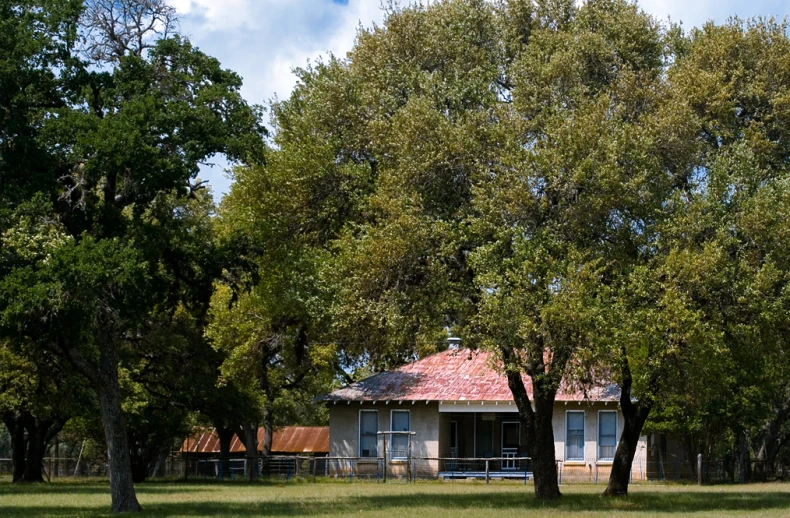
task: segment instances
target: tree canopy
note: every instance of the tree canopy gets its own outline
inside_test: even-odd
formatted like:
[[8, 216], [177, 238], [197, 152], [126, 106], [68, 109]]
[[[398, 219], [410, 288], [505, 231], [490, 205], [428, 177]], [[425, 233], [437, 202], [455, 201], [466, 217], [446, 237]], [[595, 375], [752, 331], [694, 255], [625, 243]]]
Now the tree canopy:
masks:
[[[586, 389], [605, 378], [619, 383], [624, 424], [606, 495], [625, 495], [637, 442], [645, 430], [677, 435], [690, 455], [727, 456], [745, 464], [753, 453], [771, 462], [790, 437], [788, 380], [789, 286], [790, 41], [785, 22], [734, 19], [690, 30], [657, 21], [626, 0], [451, 0], [388, 7], [383, 25], [359, 30], [354, 48], [344, 57], [328, 56], [296, 71], [298, 82], [289, 98], [271, 104], [270, 136], [261, 121], [263, 110], [241, 98], [241, 78], [179, 36], [176, 13], [162, 0], [24, 0], [0, 6], [0, 399], [0, 408], [15, 447], [27, 440], [34, 472], [47, 438], [70, 416], [101, 415], [112, 475], [113, 511], [139, 510], [132, 483], [145, 477], [151, 462], [197, 422], [214, 424], [225, 456], [236, 432], [254, 457], [259, 423], [265, 428], [263, 454], [269, 453], [273, 428], [282, 424], [312, 424], [327, 417], [312, 397], [358, 375], [387, 369], [447, 347], [447, 337], [460, 336], [467, 347], [492, 351], [492, 365], [506, 375], [524, 429], [539, 498], [559, 498], [552, 422], [555, 398], [563, 383]], [[234, 187], [216, 208], [198, 175], [200, 166], [216, 153], [233, 163]], [[82, 379], [90, 380], [80, 401], [58, 398]]]

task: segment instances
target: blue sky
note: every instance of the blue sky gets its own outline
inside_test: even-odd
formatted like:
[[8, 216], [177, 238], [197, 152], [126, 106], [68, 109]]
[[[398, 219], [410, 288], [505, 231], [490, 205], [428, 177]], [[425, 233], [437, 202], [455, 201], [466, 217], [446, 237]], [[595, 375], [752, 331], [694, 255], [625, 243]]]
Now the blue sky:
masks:
[[[295, 83], [291, 68], [304, 66], [308, 61], [329, 53], [342, 56], [352, 48], [358, 25], [369, 27], [374, 23], [382, 23], [381, 0], [170, 0], [180, 13], [182, 31], [203, 51], [218, 58], [226, 68], [232, 68], [244, 78], [243, 94], [249, 102], [266, 105], [273, 97], [287, 98]], [[784, 17], [790, 14], [790, 0], [643, 0], [638, 3], [643, 9], [662, 20], [682, 21], [686, 28], [700, 25], [708, 20], [723, 21], [732, 14], [745, 18], [758, 15]], [[225, 176], [221, 159], [218, 166], [203, 169], [201, 175], [210, 182], [217, 200], [229, 189], [231, 181]]]

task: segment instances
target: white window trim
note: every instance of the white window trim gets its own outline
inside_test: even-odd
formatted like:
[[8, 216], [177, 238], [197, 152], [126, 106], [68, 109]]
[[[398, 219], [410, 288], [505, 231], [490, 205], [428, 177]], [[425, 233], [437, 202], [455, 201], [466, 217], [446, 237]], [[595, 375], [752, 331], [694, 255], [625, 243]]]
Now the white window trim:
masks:
[[601, 433], [600, 426], [600, 415], [603, 413], [611, 413], [615, 415], [615, 451], [618, 444], [618, 435], [619, 419], [617, 410], [598, 410], [598, 427], [597, 440], [598, 460], [605, 462], [614, 460], [614, 455], [610, 458], [605, 458], [601, 457], [600, 450], [601, 445], [600, 442]]
[[362, 417], [361, 417], [363, 413], [375, 413], [376, 417], [376, 431], [378, 434], [379, 425], [379, 411], [376, 409], [360, 409], [358, 415], [358, 454], [359, 458], [369, 458], [373, 459], [378, 457], [378, 435], [376, 441], [376, 455], [371, 457], [363, 457], [362, 454]]
[[[585, 461], [586, 437], [586, 412], [583, 410], [567, 410], [565, 420], [565, 461]], [[569, 430], [568, 425], [568, 417], [570, 413], [582, 414], [583, 418], [582, 423], [583, 424], [582, 431], [582, 458], [568, 458], [568, 434]]]
[[[390, 413], [390, 423], [389, 427], [392, 432], [393, 415], [397, 412], [404, 413], [408, 414], [409, 424], [409, 431], [411, 431], [411, 421], [410, 410], [404, 409], [392, 409]], [[407, 456], [401, 457], [397, 457], [393, 455], [393, 450], [391, 446], [390, 448], [389, 454], [391, 460], [407, 460]], [[392, 439], [394, 435], [390, 434], [390, 447], [392, 444]], [[408, 442], [408, 436], [406, 436]]]

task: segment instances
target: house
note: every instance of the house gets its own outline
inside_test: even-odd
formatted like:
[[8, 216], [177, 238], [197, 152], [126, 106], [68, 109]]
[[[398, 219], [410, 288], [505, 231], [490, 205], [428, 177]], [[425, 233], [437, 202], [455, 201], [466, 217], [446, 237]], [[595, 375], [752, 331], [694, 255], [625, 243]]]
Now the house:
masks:
[[[492, 366], [490, 354], [462, 349], [449, 349], [395, 369], [372, 376], [320, 397], [329, 406], [329, 458], [338, 457], [356, 459], [353, 468], [359, 474], [381, 472], [386, 447], [387, 469], [397, 476], [411, 469], [426, 475], [445, 477], [480, 476], [488, 463], [489, 472], [498, 477], [528, 477], [530, 468], [526, 460], [506, 460], [527, 458], [530, 452], [525, 449], [525, 436], [518, 419], [518, 412], [505, 377]], [[583, 391], [563, 386], [557, 395], [554, 412], [555, 453], [561, 476], [590, 479], [607, 476], [623, 426], [623, 416], [618, 407], [619, 387], [608, 383]], [[647, 441], [643, 436], [640, 440], [634, 464], [646, 469]], [[525, 376], [525, 384], [531, 397], [531, 384]], [[405, 466], [407, 458], [415, 460], [411, 467]], [[389, 431], [410, 432], [389, 436]], [[486, 462], [485, 458], [504, 459]]]

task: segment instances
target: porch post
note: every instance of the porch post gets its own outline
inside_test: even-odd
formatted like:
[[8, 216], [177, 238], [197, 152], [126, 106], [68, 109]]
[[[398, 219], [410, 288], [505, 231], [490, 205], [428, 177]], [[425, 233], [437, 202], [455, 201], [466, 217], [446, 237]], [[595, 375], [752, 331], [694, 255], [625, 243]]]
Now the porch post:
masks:
[[476, 420], [477, 412], [473, 412], [473, 450], [472, 457], [477, 457], [476, 442], [477, 438], [476, 427]]

